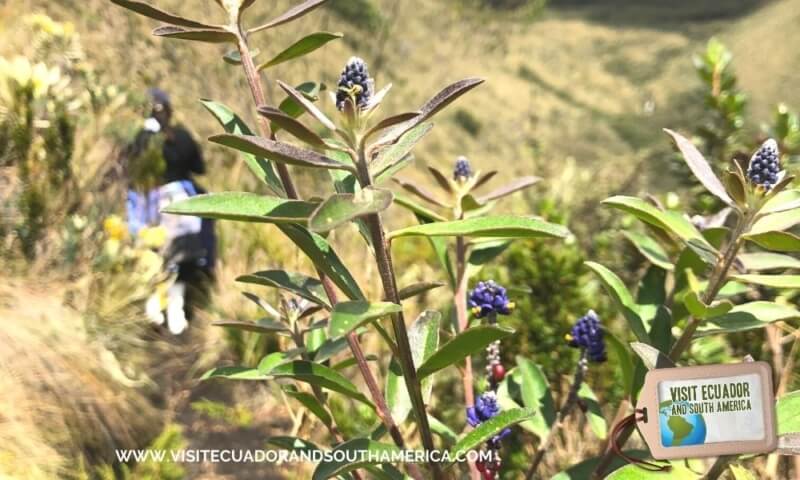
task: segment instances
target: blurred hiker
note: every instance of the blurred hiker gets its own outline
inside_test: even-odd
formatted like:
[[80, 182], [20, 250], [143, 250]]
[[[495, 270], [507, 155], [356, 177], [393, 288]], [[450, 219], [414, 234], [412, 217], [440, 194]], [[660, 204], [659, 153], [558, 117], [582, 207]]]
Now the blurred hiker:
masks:
[[178, 335], [187, 328], [193, 306], [203, 301], [207, 296], [214, 269], [216, 244], [213, 221], [196, 217], [162, 214], [161, 210], [170, 203], [206, 192], [193, 180], [193, 174], [205, 174], [205, 165], [200, 148], [186, 129], [172, 124], [172, 106], [168, 94], [160, 89], [153, 88], [148, 91], [151, 103], [150, 115], [127, 150], [129, 187], [127, 203], [128, 228], [132, 235], [144, 234], [159, 226], [163, 233], [163, 244], [160, 249], [171, 278], [146, 300], [146, 313], [151, 322], [160, 325], [165, 323], [172, 334]]

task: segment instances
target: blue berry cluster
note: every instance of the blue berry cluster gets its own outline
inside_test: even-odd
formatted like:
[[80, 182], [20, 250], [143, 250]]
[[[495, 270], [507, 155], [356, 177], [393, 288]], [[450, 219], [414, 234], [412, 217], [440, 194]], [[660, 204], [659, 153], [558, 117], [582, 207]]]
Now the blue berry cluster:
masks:
[[514, 307], [514, 303], [509, 300], [505, 288], [490, 280], [485, 282], [479, 282], [476, 286], [470, 293], [468, 299], [468, 306], [477, 318], [482, 318], [492, 314], [497, 314], [508, 315]]
[[373, 92], [373, 82], [369, 75], [366, 64], [361, 58], [351, 56], [342, 72], [338, 83], [338, 87], [336, 95], [336, 105], [338, 110], [342, 111], [345, 107], [345, 103], [348, 99], [352, 98], [357, 108], [362, 109], [368, 105]]
[[576, 348], [584, 349], [588, 356], [589, 360], [596, 362], [604, 362], [606, 358], [604, 335], [599, 318], [592, 309], [586, 315], [580, 318], [572, 328], [570, 333], [566, 335], [569, 345]]
[[747, 176], [752, 183], [763, 187], [768, 190], [777, 183], [780, 166], [777, 143], [771, 139], [765, 142], [758, 150], [752, 158], [747, 171]]
[[463, 156], [457, 158], [453, 172], [453, 176], [454, 180], [458, 181], [462, 181], [471, 178], [473, 174], [470, 164], [467, 158]]
[[[467, 421], [472, 427], [476, 427], [482, 423], [498, 415], [501, 409], [498, 403], [495, 391], [487, 391], [476, 398], [475, 405], [467, 408]], [[490, 444], [499, 445], [500, 440], [511, 433], [510, 428], [506, 428], [489, 440]]]

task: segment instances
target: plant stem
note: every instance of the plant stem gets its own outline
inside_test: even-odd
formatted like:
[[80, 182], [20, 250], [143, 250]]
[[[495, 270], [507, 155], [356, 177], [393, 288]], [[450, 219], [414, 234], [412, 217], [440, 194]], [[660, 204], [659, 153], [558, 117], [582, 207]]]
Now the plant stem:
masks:
[[[359, 369], [364, 379], [373, 401], [376, 406], [378, 415], [390, 434], [395, 444], [401, 449], [405, 449], [405, 443], [401, 433], [393, 419], [378, 385], [370, 369], [355, 333], [351, 332], [347, 337], [348, 344], [355, 358]], [[266, 105], [266, 100], [262, 88], [259, 74], [252, 59], [244, 31], [239, 25], [238, 44], [240, 56], [245, 74], [256, 106]], [[283, 186], [288, 198], [298, 199], [299, 195], [292, 181], [291, 176], [286, 165], [274, 162]], [[331, 282], [321, 271], [317, 272], [332, 305], [337, 303], [336, 291]], [[267, 119], [258, 115], [258, 123], [263, 136], [274, 139], [275, 135], [271, 130]], [[417, 480], [422, 480], [421, 472], [415, 464], [409, 462], [406, 466], [410, 475]], [[314, 394], [322, 404], [326, 404], [324, 397], [319, 387], [314, 386]], [[332, 424], [331, 432], [340, 444], [343, 440], [336, 427]], [[354, 471], [355, 476], [360, 477], [357, 471]]]
[[[734, 262], [743, 242], [742, 235], [749, 230], [758, 213], [758, 208], [754, 208], [749, 211], [739, 215], [728, 244], [722, 254], [720, 261], [716, 263], [709, 278], [708, 284], [702, 298], [703, 302], [708, 305], [714, 300], [725, 283], [729, 271]], [[673, 346], [669, 353], [669, 357], [674, 363], [688, 350], [695, 332], [703, 320], [689, 317], [687, 324], [679, 338]], [[603, 457], [593, 473], [593, 479], [600, 479], [615, 455], [609, 444]], [[620, 431], [618, 438], [619, 445], [624, 445], [635, 429], [633, 424]]]
[[[399, 354], [399, 360], [420, 433], [423, 446], [427, 450], [435, 449], [428, 419], [420, 382], [416, 372], [402, 310], [391, 316], [395, 338]], [[376, 213], [364, 217], [365, 222], [369, 229], [376, 260], [384, 292], [384, 297], [389, 301], [397, 304], [401, 304], [398, 294], [394, 269], [380, 214]], [[363, 142], [359, 142], [356, 163], [358, 179], [362, 188], [372, 187], [372, 180], [368, 166]], [[430, 465], [435, 478], [441, 478], [441, 473], [437, 462], [430, 461]]]
[[[468, 282], [466, 271], [466, 246], [464, 236], [456, 236], [456, 286], [454, 294], [454, 298], [458, 329], [461, 332], [465, 331], [468, 325], [468, 315], [466, 302]], [[465, 407], [474, 406], [474, 393], [473, 389], [474, 382], [471, 356], [466, 356], [462, 379], [464, 393]], [[470, 474], [472, 480], [478, 480], [481, 476], [473, 461], [468, 462]]]
[[588, 367], [588, 362], [586, 350], [581, 351], [581, 355], [568, 396], [558, 413], [556, 418], [551, 428], [546, 437], [540, 444], [535, 454], [530, 467], [526, 473], [525, 480], [531, 480], [543, 458], [547, 450], [550, 446], [557, 432], [562, 426], [564, 421], [578, 401], [578, 392], [584, 380]]

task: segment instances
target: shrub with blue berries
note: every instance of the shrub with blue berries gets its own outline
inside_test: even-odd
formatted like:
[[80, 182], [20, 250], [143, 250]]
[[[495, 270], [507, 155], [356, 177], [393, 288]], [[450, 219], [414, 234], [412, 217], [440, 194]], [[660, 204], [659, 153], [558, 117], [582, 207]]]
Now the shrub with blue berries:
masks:
[[336, 94], [336, 105], [338, 110], [344, 110], [345, 103], [348, 99], [352, 99], [356, 107], [360, 109], [366, 108], [373, 94], [373, 81], [369, 75], [366, 63], [361, 58], [355, 57], [351, 57], [348, 61], [340, 77]]
[[[497, 397], [495, 392], [490, 390], [482, 394], [476, 398], [474, 406], [468, 407], [466, 413], [467, 421], [472, 427], [476, 427], [496, 416], [500, 413], [501, 409], [498, 403]], [[501, 462], [499, 454], [500, 444], [502, 439], [511, 434], [510, 428], [505, 428], [488, 440], [486, 445], [491, 453], [491, 458], [487, 461], [480, 461], [476, 463], [476, 467], [481, 474], [484, 480], [493, 480], [497, 478], [501, 466]]]
[[499, 314], [508, 315], [514, 307], [514, 303], [510, 301], [505, 288], [497, 284], [494, 281], [490, 280], [485, 282], [479, 282], [474, 289], [470, 292], [468, 300], [468, 305], [474, 315], [478, 318]]
[[587, 314], [580, 318], [572, 328], [570, 333], [565, 336], [570, 346], [585, 350], [589, 359], [594, 362], [604, 362], [606, 358], [604, 335], [599, 318], [592, 309]]
[[768, 190], [777, 183], [779, 179], [780, 167], [779, 155], [777, 143], [773, 140], [769, 139], [758, 149], [751, 159], [747, 172], [748, 179], [754, 184], [762, 187]]

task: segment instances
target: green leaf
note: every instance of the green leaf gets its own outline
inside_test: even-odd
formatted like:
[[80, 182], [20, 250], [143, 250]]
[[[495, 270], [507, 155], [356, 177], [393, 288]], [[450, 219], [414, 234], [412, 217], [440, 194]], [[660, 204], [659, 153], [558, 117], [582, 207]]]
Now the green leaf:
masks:
[[690, 221], [678, 212], [660, 210], [651, 204], [645, 201], [635, 197], [623, 196], [614, 196], [603, 201], [602, 203], [623, 211], [627, 212], [646, 223], [660, 229], [674, 234], [679, 238], [687, 242], [693, 239], [701, 243], [708, 243], [702, 235]]
[[689, 312], [695, 317], [699, 319], [705, 319], [722, 315], [726, 313], [732, 309], [734, 305], [729, 301], [725, 300], [714, 302], [710, 305], [704, 304], [697, 293], [690, 290], [683, 297], [683, 302]]
[[296, 90], [290, 86], [278, 80], [277, 82], [280, 88], [286, 92], [290, 98], [329, 130], [335, 131], [337, 126], [301, 92]]
[[651, 370], [659, 368], [670, 368], [675, 367], [675, 363], [671, 360], [659, 350], [656, 348], [641, 342], [631, 342], [630, 345], [633, 350], [641, 359], [648, 370]]
[[153, 35], [168, 38], [172, 38], [209, 43], [235, 43], [237, 39], [235, 34], [227, 30], [218, 27], [198, 28], [193, 28], [167, 25], [159, 27], [153, 30]]
[[616, 307], [622, 313], [634, 335], [642, 342], [649, 343], [650, 340], [645, 328], [643, 321], [637, 312], [636, 304], [627, 288], [618, 276], [604, 266], [594, 262], [585, 262], [585, 265], [588, 267], [600, 278], [601, 282], [612, 299]]
[[800, 223], [800, 208], [766, 215], [756, 221], [748, 233], [753, 234], [775, 231], [781, 231], [786, 230]]
[[[201, 100], [201, 104], [213, 115], [228, 133], [237, 134], [252, 135], [253, 133], [247, 125], [229, 108], [223, 104], [209, 100]], [[280, 180], [269, 161], [262, 157], [258, 157], [252, 154], [241, 152], [245, 162], [258, 179], [265, 183], [272, 191], [280, 196], [287, 196]]]
[[[637, 465], [631, 464], [622, 467], [605, 477], [605, 480], [700, 480], [702, 475], [696, 473], [691, 469], [685, 465], [683, 460], [670, 462], [671, 468], [669, 472], [656, 472], [645, 470]], [[696, 464], [693, 468], [698, 468]]]
[[523, 427], [532, 432], [542, 440], [546, 437], [556, 417], [556, 409], [549, 384], [539, 365], [521, 356], [516, 356], [522, 401], [524, 405], [536, 414], [533, 418], [523, 423]]
[[291, 331], [287, 326], [280, 322], [266, 318], [264, 318], [255, 322], [243, 321], [217, 321], [212, 323], [213, 326], [218, 326], [259, 333], [271, 333], [286, 332]]
[[668, 255], [661, 245], [649, 236], [641, 233], [629, 231], [624, 231], [623, 233], [627, 239], [631, 242], [644, 257], [653, 264], [668, 271], [672, 271], [674, 267], [671, 262]]
[[240, 276], [236, 280], [240, 282], [267, 286], [285, 290], [308, 300], [318, 305], [330, 308], [330, 302], [325, 291], [323, 286], [319, 280], [301, 274], [279, 270], [269, 270], [257, 272], [252, 274]]
[[447, 221], [447, 219], [430, 209], [419, 204], [407, 197], [399, 194], [395, 194], [395, 202], [399, 205], [405, 208], [419, 216], [421, 216], [428, 221], [443, 222]]
[[477, 202], [482, 205], [486, 203], [512, 194], [518, 191], [526, 189], [534, 185], [542, 179], [534, 176], [527, 176], [525, 177], [520, 177], [511, 182], [496, 189], [485, 195], [478, 197]]
[[247, 135], [219, 134], [209, 137], [209, 141], [251, 154], [266, 157], [273, 161], [304, 167], [315, 168], [336, 169], [354, 171], [354, 166], [343, 164], [316, 152], [296, 147], [287, 143], [279, 142], [257, 136]]
[[271, 121], [271, 127], [274, 133], [280, 129], [284, 130], [298, 139], [312, 146], [319, 148], [327, 146], [326, 142], [318, 135], [293, 117], [282, 110], [268, 106], [259, 106], [258, 113]]
[[[346, 350], [349, 346], [346, 338], [341, 337], [336, 339], [328, 339], [323, 337], [324, 341], [315, 349], [312, 349], [315, 351], [314, 360], [319, 363], [324, 362], [341, 352]], [[319, 332], [326, 336], [326, 331], [320, 328]]]
[[308, 410], [320, 419], [325, 425], [330, 426], [332, 425], [332, 419], [330, 415], [323, 405], [317, 400], [315, 396], [309, 393], [305, 392], [288, 389], [284, 389], [285, 394], [293, 398], [299, 402]]
[[352, 300], [360, 300], [366, 298], [357, 283], [328, 242], [321, 236], [297, 225], [280, 225], [279, 227], [310, 259], [315, 266], [324, 273]]
[[[225, 62], [232, 65], [241, 65], [241, 56], [239, 50], [232, 50], [224, 54], [222, 58]], [[260, 49], [255, 49], [250, 52], [250, 58], [255, 59], [260, 53]]]
[[278, 26], [287, 23], [312, 11], [320, 6], [328, 0], [307, 0], [295, 5], [279, 16], [267, 23], [249, 30], [248, 33], [253, 33]]
[[586, 413], [589, 425], [594, 434], [600, 439], [605, 439], [607, 435], [608, 431], [607, 423], [604, 417], [596, 396], [588, 384], [584, 381], [579, 389], [578, 394], [579, 397], [587, 408]]
[[275, 366], [279, 365], [293, 356], [289, 351], [284, 352], [275, 352], [267, 355], [261, 359], [257, 367], [261, 373], [267, 373], [272, 370]]
[[[325, 85], [313, 82], [304, 82], [293, 89], [302, 95], [309, 101], [314, 101], [318, 100], [320, 91], [325, 89]], [[305, 109], [289, 95], [282, 100], [278, 106], [279, 109], [291, 117], [296, 118], [302, 115], [305, 111]]]
[[776, 288], [789, 289], [795, 289], [800, 288], [800, 275], [774, 275], [752, 274], [746, 274], [742, 275], [734, 275], [730, 277], [744, 283], [760, 285]]
[[433, 127], [433, 123], [424, 123], [406, 132], [396, 143], [378, 152], [376, 159], [370, 164], [370, 169], [374, 177], [378, 177], [382, 172], [396, 164], [408, 155], [416, 144], [423, 139]]
[[429, 424], [432, 432], [438, 435], [449, 444], [453, 444], [457, 442], [458, 438], [456, 433], [452, 429], [442, 422], [436, 418], [431, 415], [428, 415]]
[[434, 281], [435, 282], [420, 282], [412, 284], [402, 288], [398, 293], [398, 296], [401, 301], [408, 299], [434, 289], [444, 286], [446, 283]]
[[793, 320], [800, 318], [800, 312], [791, 307], [767, 301], [755, 301], [736, 306], [724, 315], [708, 319], [698, 330], [695, 336], [703, 336], [716, 334], [742, 331], [761, 328], [772, 322]]
[[516, 424], [535, 417], [536, 413], [533, 409], [511, 409], [513, 410], [502, 411], [496, 416], [482, 423], [475, 428], [464, 435], [450, 451], [451, 458], [456, 458], [476, 448], [489, 439], [498, 434], [504, 429]]
[[177, 25], [192, 28], [205, 28], [218, 29], [218, 26], [210, 25], [193, 20], [188, 19], [159, 9], [143, 2], [131, 0], [111, 0], [111, 2], [144, 16], [173, 25]]
[[795, 433], [800, 433], [800, 389], [786, 394], [777, 399], [776, 406], [776, 418], [778, 436]]
[[420, 365], [417, 372], [420, 380], [440, 370], [457, 363], [469, 356], [481, 350], [491, 343], [514, 333], [514, 329], [490, 325], [477, 325], [463, 331], [446, 343]]
[[[438, 311], [426, 310], [420, 314], [410, 327], [408, 333], [410, 347], [415, 368], [417, 368], [430, 358], [439, 346], [439, 330], [441, 315]], [[412, 408], [412, 404], [409, 396], [399, 363], [393, 357], [387, 374], [385, 396], [393, 417], [398, 424], [404, 422]], [[427, 403], [432, 391], [432, 377], [421, 381], [423, 398]]]
[[373, 404], [348, 380], [335, 370], [318, 363], [302, 360], [297, 360], [290, 362], [281, 364], [272, 369], [268, 372], [270, 376], [277, 378], [289, 378], [321, 387], [333, 391], [337, 392], [374, 408]]
[[570, 233], [565, 227], [538, 219], [512, 216], [492, 216], [442, 222], [431, 223], [404, 228], [390, 233], [388, 238], [392, 239], [409, 236], [455, 236], [478, 237], [518, 238], [543, 237], [551, 237], [564, 238]]
[[732, 464], [728, 466], [734, 480], [756, 480], [755, 476], [745, 468], [739, 464]]
[[321, 47], [327, 43], [343, 36], [342, 33], [317, 32], [308, 35], [297, 41], [270, 60], [258, 66], [259, 71], [279, 64], [305, 55]]
[[785, 190], [778, 193], [766, 202], [760, 211], [760, 213], [764, 214], [781, 212], [790, 210], [800, 208], [800, 190], [796, 189], [792, 189], [788, 190]]
[[[375, 464], [380, 462], [368, 462], [369, 457], [380, 458], [380, 456], [385, 455], [389, 458], [394, 454], [400, 452], [399, 448], [394, 445], [381, 443], [368, 438], [356, 438], [345, 442], [335, 447], [331, 452], [331, 460], [327, 461], [323, 461], [319, 463], [313, 473], [312, 480], [322, 480], [345, 474], [352, 471], [370, 464]], [[348, 458], [357, 458], [360, 459], [352, 463], [348, 462]], [[342, 461], [336, 461], [335, 458], [342, 458]]]
[[633, 367], [633, 360], [627, 347], [620, 341], [618, 337], [606, 329], [604, 337], [608, 346], [610, 351], [616, 356], [617, 360], [616, 368], [620, 369], [622, 375], [624, 388], [626, 393], [631, 394], [633, 387], [633, 378], [634, 374]]
[[222, 193], [204, 194], [198, 195], [172, 203], [162, 210], [163, 213], [198, 216], [208, 218], [261, 223], [304, 223], [318, 206], [314, 203], [242, 192], [220, 192]]
[[411, 182], [398, 178], [392, 178], [395, 182], [408, 192], [413, 194], [417, 197], [439, 207], [447, 207], [447, 205], [441, 201], [437, 199], [435, 195], [421, 186], [416, 182]]
[[783, 252], [800, 252], [800, 237], [787, 232], [772, 231], [761, 233], [744, 235], [744, 238], [768, 250]]
[[347, 302], [339, 302], [334, 306], [328, 328], [330, 338], [334, 338], [343, 336], [362, 325], [366, 323], [401, 311], [402, 306], [389, 302], [379, 302], [371, 303], [363, 301], [349, 301]]
[[354, 194], [346, 193], [334, 194], [324, 201], [314, 212], [309, 221], [310, 230], [320, 233], [329, 231], [357, 218], [380, 212], [388, 208], [394, 199], [391, 191], [368, 187]]
[[727, 193], [722, 183], [714, 173], [710, 166], [703, 156], [691, 142], [679, 134], [669, 129], [663, 129], [667, 134], [671, 136], [681, 153], [690, 169], [703, 186], [712, 194], [727, 204], [733, 206], [734, 202]]
[[212, 378], [223, 378], [235, 380], [267, 380], [271, 378], [270, 376], [260, 372], [258, 368], [254, 368], [242, 366], [230, 366], [226, 367], [217, 367], [210, 370], [201, 376], [200, 380], [206, 380]]
[[759, 271], [763, 270], [784, 269], [800, 269], [800, 260], [788, 255], [766, 252], [757, 252], [753, 253], [742, 253], [737, 256], [742, 263], [745, 269]]

